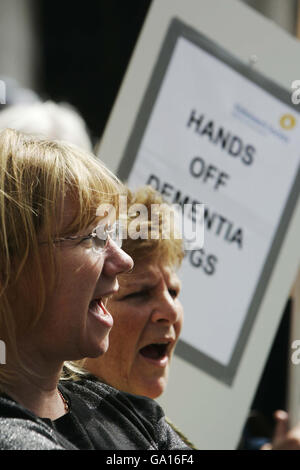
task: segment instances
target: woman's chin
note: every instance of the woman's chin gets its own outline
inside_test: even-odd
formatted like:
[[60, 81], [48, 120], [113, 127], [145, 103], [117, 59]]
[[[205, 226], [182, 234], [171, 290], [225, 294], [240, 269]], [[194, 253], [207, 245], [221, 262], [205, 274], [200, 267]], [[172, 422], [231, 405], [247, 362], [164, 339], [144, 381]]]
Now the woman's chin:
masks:
[[167, 385], [167, 379], [163, 377], [154, 381], [147, 381], [143, 384], [140, 384], [132, 387], [132, 390], [130, 390], [130, 393], [137, 395], [145, 396], [154, 399], [158, 398], [165, 390]]
[[94, 343], [89, 345], [86, 349], [86, 354], [83, 356], [86, 358], [95, 358], [99, 357], [103, 355], [107, 352], [109, 345], [109, 339], [108, 334], [107, 336], [100, 341], [100, 342], [95, 341]]

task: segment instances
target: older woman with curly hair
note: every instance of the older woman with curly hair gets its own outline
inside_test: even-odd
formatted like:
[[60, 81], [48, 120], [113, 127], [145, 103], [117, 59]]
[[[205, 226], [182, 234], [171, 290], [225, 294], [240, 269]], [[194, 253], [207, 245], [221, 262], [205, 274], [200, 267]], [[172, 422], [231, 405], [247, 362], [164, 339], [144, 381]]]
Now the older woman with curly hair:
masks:
[[136, 208], [140, 205], [145, 208], [146, 217], [141, 224], [139, 237], [128, 237], [123, 240], [123, 248], [134, 260], [134, 270], [119, 276], [119, 289], [107, 302], [115, 321], [110, 337], [110, 346], [104, 357], [90, 358], [85, 361], [85, 367], [104, 382], [124, 391], [153, 398], [160, 396], [167, 384], [170, 362], [183, 324], [183, 310], [179, 298], [181, 284], [176, 272], [182, 261], [184, 255], [182, 239], [176, 236], [175, 226], [168, 231], [168, 236], [164, 236], [164, 229], [171, 218], [171, 208], [165, 203], [160, 195], [150, 187], [144, 187], [131, 194], [128, 200], [129, 214], [127, 222], [130, 231], [130, 224], [136, 220], [136, 210], [130, 210], [131, 207]]

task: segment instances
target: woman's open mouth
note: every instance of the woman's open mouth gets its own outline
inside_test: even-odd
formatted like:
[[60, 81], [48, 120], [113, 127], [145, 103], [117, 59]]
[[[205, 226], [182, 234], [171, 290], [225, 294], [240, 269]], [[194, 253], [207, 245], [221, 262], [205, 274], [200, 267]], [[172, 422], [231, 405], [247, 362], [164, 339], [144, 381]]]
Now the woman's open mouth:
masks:
[[102, 298], [96, 298], [98, 299], [94, 299], [90, 302], [88, 311], [103, 324], [110, 328], [113, 326], [113, 319], [111, 315], [107, 310], [103, 303]]
[[165, 367], [168, 363], [169, 362], [170, 342], [166, 342], [168, 343], [152, 343], [142, 348], [141, 348], [139, 352], [141, 356], [149, 362], [156, 365], [161, 367]]

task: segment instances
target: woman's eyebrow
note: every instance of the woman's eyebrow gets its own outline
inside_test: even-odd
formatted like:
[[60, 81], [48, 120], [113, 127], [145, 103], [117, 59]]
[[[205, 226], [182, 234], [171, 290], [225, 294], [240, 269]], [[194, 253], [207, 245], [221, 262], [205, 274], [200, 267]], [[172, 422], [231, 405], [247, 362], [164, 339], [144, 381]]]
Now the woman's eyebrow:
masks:
[[124, 288], [129, 289], [135, 289], [142, 290], [151, 289], [155, 287], [156, 283], [153, 283], [145, 281], [146, 282], [139, 282], [127, 284]]
[[148, 277], [144, 279], [142, 278], [135, 281], [136, 280], [128, 280], [124, 286], [120, 285], [121, 289], [122, 287], [128, 289], [136, 288], [143, 289], [147, 289], [155, 287], [159, 281], [159, 279], [155, 276], [146, 276]]

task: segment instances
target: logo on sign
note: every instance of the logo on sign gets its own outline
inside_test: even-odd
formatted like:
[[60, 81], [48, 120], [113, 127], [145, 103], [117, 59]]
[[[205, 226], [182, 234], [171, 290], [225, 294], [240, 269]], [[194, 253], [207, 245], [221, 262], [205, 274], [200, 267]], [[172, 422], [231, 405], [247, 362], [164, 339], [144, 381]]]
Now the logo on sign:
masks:
[[288, 130], [290, 130], [294, 128], [296, 124], [296, 120], [294, 116], [290, 114], [284, 114], [280, 119], [280, 125], [283, 129]]

